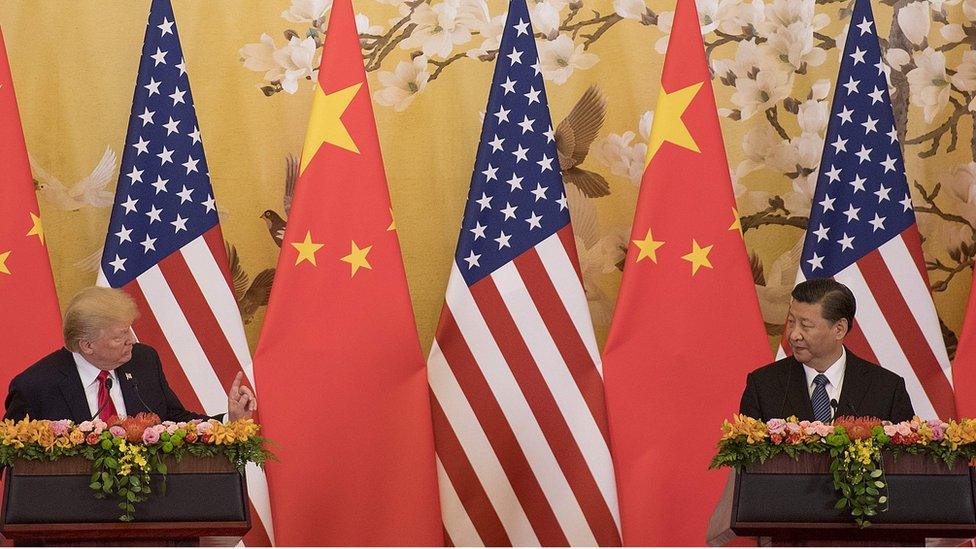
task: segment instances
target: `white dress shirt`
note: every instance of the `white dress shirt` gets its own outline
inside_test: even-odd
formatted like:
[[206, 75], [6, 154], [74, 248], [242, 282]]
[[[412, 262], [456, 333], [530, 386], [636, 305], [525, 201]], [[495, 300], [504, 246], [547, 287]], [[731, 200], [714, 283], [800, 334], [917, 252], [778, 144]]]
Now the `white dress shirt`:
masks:
[[[841, 394], [846, 367], [846, 349], [842, 347], [842, 353], [838, 360], [833, 363], [822, 373], [827, 377], [828, 381], [825, 387], [829, 398], [835, 400], [839, 403]], [[808, 395], [812, 398], [813, 392], [816, 387], [814, 383], [814, 379], [820, 372], [806, 365], [803, 365], [807, 383]]]
[[[85, 395], [87, 400], [91, 415], [94, 416], [98, 410], [98, 392], [100, 384], [97, 378], [102, 370], [93, 365], [89, 362], [79, 353], [72, 353], [80, 377], [85, 391]], [[123, 397], [117, 374], [114, 370], [109, 371], [109, 376], [113, 381], [112, 387], [109, 391], [109, 395], [113, 402], [119, 417], [126, 417], [126, 411]]]

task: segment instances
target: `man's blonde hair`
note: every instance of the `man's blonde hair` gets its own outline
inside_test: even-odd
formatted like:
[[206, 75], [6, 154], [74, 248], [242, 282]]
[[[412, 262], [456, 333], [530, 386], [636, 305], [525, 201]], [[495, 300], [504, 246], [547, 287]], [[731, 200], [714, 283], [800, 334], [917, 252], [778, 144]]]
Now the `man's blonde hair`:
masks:
[[66, 310], [63, 325], [63, 331], [65, 346], [69, 351], [80, 352], [80, 341], [98, 339], [102, 330], [115, 323], [131, 324], [139, 315], [137, 306], [133, 299], [123, 290], [101, 287], [90, 287], [79, 292], [73, 297]]

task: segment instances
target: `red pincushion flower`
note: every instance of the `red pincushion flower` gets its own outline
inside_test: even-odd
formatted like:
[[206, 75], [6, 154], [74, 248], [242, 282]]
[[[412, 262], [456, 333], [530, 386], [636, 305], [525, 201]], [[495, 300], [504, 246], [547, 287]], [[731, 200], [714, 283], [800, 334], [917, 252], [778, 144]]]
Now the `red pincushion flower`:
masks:
[[835, 419], [833, 423], [836, 426], [843, 426], [848, 436], [852, 440], [862, 440], [871, 438], [872, 434], [872, 430], [875, 426], [879, 426], [883, 423], [879, 418], [871, 417], [862, 417], [844, 416]]

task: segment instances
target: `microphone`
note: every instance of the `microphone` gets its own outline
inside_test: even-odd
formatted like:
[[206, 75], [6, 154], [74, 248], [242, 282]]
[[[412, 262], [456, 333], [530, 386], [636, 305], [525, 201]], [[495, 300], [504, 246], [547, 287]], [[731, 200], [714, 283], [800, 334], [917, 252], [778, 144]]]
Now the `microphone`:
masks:
[[135, 375], [127, 372], [126, 377], [131, 383], [137, 397], [140, 402], [144, 407], [148, 411], [158, 416], [154, 409], [146, 403], [141, 395], [137, 381]]
[[830, 401], [830, 405], [833, 411], [832, 415], [832, 419], [836, 418], [837, 416], [837, 410], [839, 406], [839, 404], [837, 400], [833, 398]]
[[113, 378], [110, 376], [105, 379], [105, 384], [106, 390], [108, 397], [106, 400], [98, 409], [90, 419], [89, 422], [100, 416], [101, 411], [111, 402], [111, 397], [110, 392], [113, 387]]

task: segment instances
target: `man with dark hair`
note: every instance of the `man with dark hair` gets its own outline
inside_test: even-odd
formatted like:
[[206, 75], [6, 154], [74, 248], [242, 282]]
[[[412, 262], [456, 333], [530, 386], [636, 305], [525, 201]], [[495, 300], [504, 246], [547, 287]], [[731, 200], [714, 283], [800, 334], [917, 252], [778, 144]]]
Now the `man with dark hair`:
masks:
[[896, 422], [912, 419], [914, 411], [903, 379], [896, 374], [858, 357], [845, 348], [843, 342], [852, 327], [856, 308], [856, 301], [850, 289], [833, 279], [810, 279], [794, 287], [785, 330], [793, 355], [758, 369], [749, 374], [740, 405], [740, 414], [764, 420], [794, 415], [801, 420], [817, 420], [828, 422], [834, 417], [844, 415], [869, 416]]

